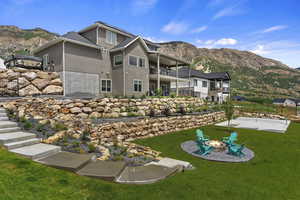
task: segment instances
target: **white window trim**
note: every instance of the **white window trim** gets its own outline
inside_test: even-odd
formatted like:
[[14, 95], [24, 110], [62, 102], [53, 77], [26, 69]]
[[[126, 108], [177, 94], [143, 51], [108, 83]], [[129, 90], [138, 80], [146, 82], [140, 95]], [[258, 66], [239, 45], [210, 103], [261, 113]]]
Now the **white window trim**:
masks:
[[[146, 57], [136, 56], [137, 55], [128, 54], [128, 66], [142, 68], [146, 68]], [[130, 62], [130, 56], [137, 58], [137, 65], [131, 65]], [[145, 63], [144, 62], [145, 66], [144, 67], [140, 67], [139, 65], [139, 61], [140, 59], [144, 59]]]
[[[112, 80], [113, 79], [100, 79], [100, 89], [101, 93], [108, 93], [112, 93]], [[110, 86], [111, 86], [110, 90], [111, 88], [111, 91], [109, 92], [107, 91], [107, 87], [106, 86], [106, 91], [103, 91], [102, 88], [102, 81], [106, 81], [110, 80], [111, 84]], [[106, 82], [106, 83], [107, 83], [108, 82]]]
[[[133, 92], [138, 93], [143, 92], [143, 81], [139, 79], [133, 79]], [[140, 81], [141, 83], [141, 91], [135, 91], [135, 86], [134, 88], [135, 83], [134, 85], [135, 81]]]
[[[123, 59], [124, 59], [122, 54], [116, 54], [118, 55], [114, 55], [113, 58], [113, 66], [115, 67], [123, 65]], [[116, 64], [118, 65], [115, 64], [116, 58], [117, 56], [121, 56], [122, 58], [122, 64]]]

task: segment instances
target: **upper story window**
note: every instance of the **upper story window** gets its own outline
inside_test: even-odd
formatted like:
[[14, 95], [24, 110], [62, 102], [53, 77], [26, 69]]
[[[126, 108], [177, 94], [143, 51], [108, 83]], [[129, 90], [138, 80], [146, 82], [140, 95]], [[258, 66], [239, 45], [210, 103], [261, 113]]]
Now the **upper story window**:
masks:
[[202, 81], [202, 86], [203, 88], [207, 88], [207, 81]]
[[198, 86], [198, 82], [197, 79], [194, 79], [193, 81], [194, 87], [197, 87]]
[[134, 56], [129, 56], [129, 65], [134, 66], [138, 66], [138, 57]]
[[113, 59], [114, 61], [114, 66], [118, 66], [123, 64], [123, 55], [121, 54], [117, 55], [116, 54], [113, 58], [115, 59]]
[[145, 58], [139, 58], [139, 67], [145, 67]]
[[110, 44], [116, 45], [117, 43], [117, 34], [111, 31], [107, 30], [106, 31], [106, 42]]

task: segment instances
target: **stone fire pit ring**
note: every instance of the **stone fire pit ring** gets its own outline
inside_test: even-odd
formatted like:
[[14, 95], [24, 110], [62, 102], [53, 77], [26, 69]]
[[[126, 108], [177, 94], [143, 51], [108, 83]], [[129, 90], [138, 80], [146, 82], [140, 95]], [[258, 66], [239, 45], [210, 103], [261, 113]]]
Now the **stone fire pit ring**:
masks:
[[246, 162], [254, 158], [255, 154], [253, 151], [248, 148], [245, 147], [242, 152], [246, 155], [245, 156], [239, 157], [231, 155], [228, 154], [228, 152], [227, 147], [225, 151], [212, 151], [210, 154], [206, 155], [202, 155], [195, 153], [199, 148], [198, 147], [195, 141], [190, 140], [190, 141], [183, 142], [181, 145], [181, 148], [186, 152], [196, 157], [199, 157], [206, 160], [224, 162], [231, 162], [235, 163], [242, 162]]

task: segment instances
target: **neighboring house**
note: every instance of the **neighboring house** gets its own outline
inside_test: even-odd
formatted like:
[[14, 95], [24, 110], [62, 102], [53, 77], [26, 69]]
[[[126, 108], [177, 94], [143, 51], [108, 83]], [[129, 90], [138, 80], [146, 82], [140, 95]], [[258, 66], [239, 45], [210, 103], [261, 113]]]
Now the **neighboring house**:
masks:
[[246, 98], [242, 96], [234, 96], [233, 95], [232, 100], [237, 101], [246, 101]]
[[70, 32], [40, 47], [34, 51], [34, 55], [43, 58], [44, 68], [49, 68], [49, 65], [56, 71], [60, 73], [64, 84], [64, 89], [65, 95], [84, 94], [90, 94], [98, 96], [112, 95], [139, 96], [146, 94], [153, 94], [160, 89], [164, 95], [170, 94], [170, 87], [172, 80], [178, 83], [187, 81], [176, 76], [172, 76], [166, 72], [173, 68], [174, 70], [181, 66], [188, 66], [190, 63], [174, 57], [158, 52], [159, 45], [149, 41], [116, 27], [107, 24], [99, 21], [92, 25], [78, 32]]
[[274, 99], [273, 102], [273, 104], [282, 106], [295, 107], [296, 105], [296, 104], [295, 100], [286, 98], [277, 98], [279, 99]]
[[5, 69], [6, 68], [4, 64], [4, 60], [0, 58], [0, 69]]
[[[230, 75], [226, 72], [204, 73], [198, 70], [191, 69], [187, 67], [183, 67], [178, 70], [179, 77], [190, 81], [184, 82], [179, 82], [178, 85], [179, 91], [179, 95], [190, 95], [195, 97], [204, 98], [210, 101], [222, 103], [224, 101], [229, 97], [230, 93], [230, 79], [231, 81]], [[174, 92], [176, 89], [176, 83], [172, 81], [171, 87]]]

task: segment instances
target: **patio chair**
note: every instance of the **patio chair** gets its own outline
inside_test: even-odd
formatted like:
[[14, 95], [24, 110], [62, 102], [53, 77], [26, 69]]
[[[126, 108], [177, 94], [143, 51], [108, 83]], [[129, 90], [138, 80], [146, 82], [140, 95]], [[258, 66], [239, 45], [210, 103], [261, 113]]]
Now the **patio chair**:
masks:
[[244, 144], [241, 145], [235, 144], [231, 145], [229, 145], [228, 148], [228, 154], [235, 156], [241, 157], [245, 155], [242, 151], [244, 148]]
[[197, 145], [199, 148], [199, 150], [194, 153], [196, 153], [205, 156], [203, 155], [208, 155], [210, 152], [214, 150], [215, 149], [211, 146], [206, 145], [204, 141], [197, 141]]
[[230, 145], [234, 145], [234, 142], [238, 140], [237, 139], [238, 134], [236, 132], [232, 132], [230, 136], [228, 137], [223, 137], [222, 142], [224, 142], [228, 147]]
[[197, 141], [203, 141], [204, 142], [209, 141], [209, 138], [203, 134], [203, 131], [199, 129], [197, 129], [196, 132], [197, 137]]

